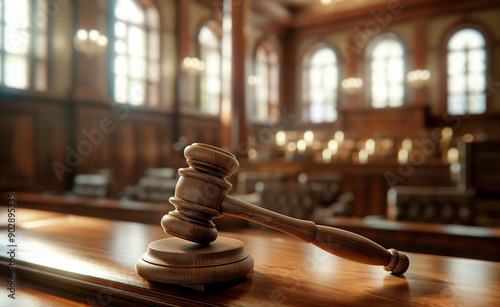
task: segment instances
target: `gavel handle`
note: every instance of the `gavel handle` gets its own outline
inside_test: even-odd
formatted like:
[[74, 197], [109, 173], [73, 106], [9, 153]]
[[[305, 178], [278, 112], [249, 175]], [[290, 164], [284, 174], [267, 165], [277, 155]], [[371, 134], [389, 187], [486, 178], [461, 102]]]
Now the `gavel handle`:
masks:
[[384, 269], [398, 275], [403, 274], [408, 269], [409, 263], [408, 257], [404, 254], [393, 249], [388, 250], [376, 243], [364, 237], [354, 233], [332, 227], [317, 225], [313, 222], [290, 217], [259, 207], [233, 197], [226, 195], [221, 205], [221, 210], [223, 214], [231, 215], [251, 221], [283, 232], [291, 235], [307, 243], [311, 243], [334, 255], [350, 260], [366, 264], [385, 266]]

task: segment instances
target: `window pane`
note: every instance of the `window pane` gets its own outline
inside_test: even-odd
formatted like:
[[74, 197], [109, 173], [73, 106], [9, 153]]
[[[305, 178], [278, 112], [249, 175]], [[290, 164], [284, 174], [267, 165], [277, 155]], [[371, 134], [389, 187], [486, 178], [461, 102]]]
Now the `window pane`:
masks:
[[115, 52], [119, 54], [125, 54], [127, 51], [127, 46], [125, 42], [126, 41], [120, 40], [116, 40], [115, 43]]
[[448, 43], [447, 67], [448, 79], [448, 113], [456, 115], [462, 115], [468, 113], [478, 114], [486, 112], [486, 69], [487, 65], [486, 60], [485, 42], [484, 38], [480, 32], [474, 29], [468, 28], [457, 31], [451, 38]]
[[199, 42], [201, 59], [205, 64], [205, 69], [201, 75], [199, 91], [200, 111], [215, 115], [219, 113], [220, 107], [221, 83], [221, 60], [220, 41], [217, 35], [208, 27], [204, 26], [200, 30], [198, 37]]
[[136, 79], [145, 79], [146, 67], [146, 61], [142, 58], [131, 58], [130, 61], [130, 77]]
[[448, 44], [448, 49], [451, 50], [472, 49], [484, 47], [485, 43], [484, 38], [480, 32], [474, 29], [469, 28], [460, 30], [453, 35], [450, 40]]
[[114, 33], [117, 38], [122, 38], [123, 40], [126, 36], [127, 32], [127, 27], [125, 23], [118, 21], [115, 24], [114, 29]]
[[486, 69], [486, 59], [485, 50], [483, 49], [479, 49], [477, 50], [473, 50], [469, 51], [467, 59], [468, 61], [468, 65], [467, 67], [470, 72], [484, 72]]
[[144, 31], [141, 29], [133, 26], [129, 28], [128, 35], [128, 48], [130, 55], [135, 56], [144, 56], [145, 54], [145, 40]]
[[128, 83], [127, 78], [121, 77], [115, 77], [114, 90], [114, 97], [117, 102], [121, 103], [125, 103], [127, 102], [128, 94], [128, 89], [127, 91]]
[[466, 79], [464, 75], [456, 75], [448, 78], [448, 92], [451, 93], [465, 93], [466, 89]]
[[467, 106], [466, 96], [457, 94], [453, 94], [448, 96], [448, 113], [449, 113], [453, 115], [458, 115], [465, 114], [467, 110], [466, 104]]
[[135, 105], [140, 105], [144, 104], [145, 100], [145, 83], [140, 81], [130, 81], [129, 91], [129, 100], [130, 104]]
[[470, 92], [484, 92], [484, 91], [486, 87], [486, 82], [484, 74], [478, 73], [471, 73], [468, 77], [468, 88]]
[[[398, 57], [399, 58], [392, 58], [388, 60], [388, 82], [393, 84], [396, 83], [402, 84], [404, 79], [403, 73], [404, 73], [403, 61], [402, 58]], [[398, 86], [401, 88], [399, 89], [402, 93], [402, 86]]]
[[486, 95], [482, 94], [473, 94], [468, 96], [468, 112], [472, 114], [480, 114], [485, 112], [486, 110]]
[[8, 25], [19, 28], [24, 29], [28, 28], [29, 22], [29, 5], [28, 0], [4, 0], [5, 6], [5, 21]]
[[307, 84], [309, 93], [305, 100], [309, 104], [308, 108], [309, 119], [313, 122], [336, 121], [336, 113], [338, 80], [338, 69], [335, 52], [332, 49], [325, 47], [317, 50], [311, 57], [309, 61], [305, 66], [307, 70]]
[[11, 53], [26, 55], [28, 53], [28, 49], [30, 37], [27, 30], [23, 30], [9, 26], [5, 26], [5, 51]]
[[126, 77], [128, 74], [128, 62], [126, 57], [124, 56], [117, 56], [115, 59], [114, 67], [115, 71], [115, 74], [122, 77]]
[[115, 17], [120, 20], [127, 21], [137, 24], [141, 24], [144, 23], [145, 18], [143, 9], [133, 0], [118, 0], [115, 7]]
[[28, 60], [24, 57], [7, 54], [5, 57], [5, 69], [4, 73], [5, 77], [5, 85], [9, 87], [22, 89], [26, 89], [28, 86]]
[[373, 48], [371, 55], [371, 88], [372, 106], [376, 108], [401, 106], [404, 101], [404, 76], [405, 72], [404, 65], [404, 52], [403, 45], [396, 39], [388, 38], [378, 42]]
[[447, 58], [448, 66], [448, 72], [450, 75], [459, 74], [463, 73], [465, 69], [466, 65], [466, 59], [467, 61], [466, 53], [462, 51], [453, 51], [448, 54], [448, 60]]

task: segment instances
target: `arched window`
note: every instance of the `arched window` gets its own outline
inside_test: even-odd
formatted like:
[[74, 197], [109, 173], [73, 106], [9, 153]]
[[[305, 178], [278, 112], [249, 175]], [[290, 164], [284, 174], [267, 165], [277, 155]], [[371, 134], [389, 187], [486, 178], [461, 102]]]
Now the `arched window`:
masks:
[[160, 52], [159, 33], [160, 25], [158, 11], [154, 6], [145, 8], [134, 0], [117, 0], [113, 11], [114, 15], [113, 32], [114, 41], [112, 45], [113, 59], [112, 65], [113, 69], [113, 98], [120, 103], [129, 103], [133, 105], [142, 105], [159, 106], [159, 82]]
[[404, 79], [405, 73], [405, 62], [404, 64], [405, 54], [404, 47], [401, 41], [394, 35], [387, 33], [375, 38], [369, 45], [367, 49], [368, 77], [370, 81], [370, 96], [371, 106], [375, 108], [392, 107], [397, 107], [403, 105], [405, 93]]
[[205, 69], [200, 73], [199, 94], [199, 108], [201, 112], [216, 115], [218, 115], [220, 111], [221, 95], [221, 66], [222, 62], [221, 55], [221, 40], [212, 25], [213, 24], [208, 24], [201, 27], [198, 36], [200, 60], [205, 63]]
[[447, 45], [447, 97], [448, 113], [453, 115], [474, 114], [484, 113], [486, 110], [486, 80], [487, 56], [485, 48], [485, 40], [482, 34], [478, 30], [471, 28], [465, 28], [454, 33], [450, 38]]
[[269, 43], [263, 42], [257, 47], [255, 55], [255, 69], [253, 79], [249, 80], [252, 86], [254, 86], [254, 108], [253, 112], [255, 121], [274, 121], [278, 119], [279, 89], [279, 77], [278, 58], [277, 54]]
[[47, 62], [48, 54], [47, 31], [47, 23], [49, 17], [47, 13], [47, 0], [0, 0], [0, 84], [8, 87], [20, 89], [32, 89], [42, 91], [47, 90]]
[[339, 83], [339, 71], [337, 61], [337, 56], [333, 49], [325, 46], [313, 49], [311, 54], [304, 58], [303, 69], [303, 112], [305, 121], [317, 122], [334, 122], [337, 118], [338, 95]]

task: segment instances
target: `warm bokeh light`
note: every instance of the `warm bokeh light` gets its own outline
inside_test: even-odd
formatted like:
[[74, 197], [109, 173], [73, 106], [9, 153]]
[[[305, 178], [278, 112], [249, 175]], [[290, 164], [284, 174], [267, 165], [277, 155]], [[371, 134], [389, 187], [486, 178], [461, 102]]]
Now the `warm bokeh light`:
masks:
[[457, 162], [458, 162], [459, 158], [459, 150], [456, 148], [450, 148], [449, 150], [448, 148], [447, 157], [448, 163], [453, 164]]
[[400, 164], [404, 164], [408, 162], [409, 155], [409, 151], [407, 149], [403, 148], [399, 150], [398, 155], [398, 163]]
[[307, 147], [307, 144], [305, 140], [299, 140], [297, 143], [297, 149], [299, 153], [304, 153]]
[[304, 133], [304, 140], [306, 141], [307, 145], [311, 145], [313, 143], [314, 139], [314, 133], [311, 131], [309, 130]]
[[340, 130], [336, 131], [334, 135], [334, 139], [340, 144], [344, 141], [344, 132]]
[[286, 133], [283, 131], [278, 131], [276, 134], [275, 138], [277, 146], [284, 146], [286, 143]]
[[328, 148], [331, 152], [332, 155], [336, 155], [338, 152], [338, 141], [334, 139], [333, 139], [328, 142]]

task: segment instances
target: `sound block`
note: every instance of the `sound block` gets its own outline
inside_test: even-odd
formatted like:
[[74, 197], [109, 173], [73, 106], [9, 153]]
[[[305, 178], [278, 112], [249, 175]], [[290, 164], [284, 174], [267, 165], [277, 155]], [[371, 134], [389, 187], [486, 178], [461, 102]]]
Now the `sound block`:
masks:
[[141, 276], [151, 281], [188, 286], [191, 285], [204, 285], [225, 282], [244, 277], [253, 270], [254, 260], [244, 249], [244, 244], [240, 240], [224, 237], [219, 237], [213, 242], [208, 245], [202, 245], [184, 240], [176, 237], [171, 237], [151, 242], [148, 249], [136, 263], [136, 272]]

